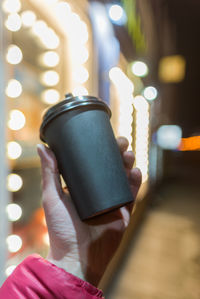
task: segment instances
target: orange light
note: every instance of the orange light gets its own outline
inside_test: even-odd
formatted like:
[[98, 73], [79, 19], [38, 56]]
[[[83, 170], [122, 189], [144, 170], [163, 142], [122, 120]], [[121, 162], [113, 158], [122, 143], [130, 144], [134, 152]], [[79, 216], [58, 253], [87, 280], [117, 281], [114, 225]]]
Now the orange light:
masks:
[[181, 151], [191, 151], [200, 150], [200, 136], [192, 136], [194, 137], [183, 138], [182, 137], [181, 142], [178, 149]]

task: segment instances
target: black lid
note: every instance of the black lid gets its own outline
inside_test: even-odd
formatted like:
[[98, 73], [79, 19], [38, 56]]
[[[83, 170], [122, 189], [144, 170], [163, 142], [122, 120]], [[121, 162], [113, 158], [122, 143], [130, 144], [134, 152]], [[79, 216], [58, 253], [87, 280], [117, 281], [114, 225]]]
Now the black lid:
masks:
[[89, 106], [95, 109], [98, 109], [103, 110], [108, 113], [109, 117], [111, 117], [111, 111], [109, 107], [102, 101], [95, 97], [91, 96], [75, 96], [75, 97], [70, 93], [65, 95], [65, 99], [57, 104], [48, 109], [46, 113], [45, 113], [43, 117], [43, 121], [40, 128], [40, 139], [45, 142], [43, 132], [47, 124], [51, 121], [56, 117], [62, 113], [83, 107], [85, 107]]

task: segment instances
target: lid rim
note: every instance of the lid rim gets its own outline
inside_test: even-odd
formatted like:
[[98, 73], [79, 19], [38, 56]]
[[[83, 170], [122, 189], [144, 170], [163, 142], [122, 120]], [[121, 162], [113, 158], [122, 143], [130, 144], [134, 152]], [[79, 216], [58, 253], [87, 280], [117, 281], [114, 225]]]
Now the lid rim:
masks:
[[64, 100], [61, 102], [48, 109], [43, 118], [43, 121], [40, 127], [40, 139], [45, 142], [44, 135], [43, 133], [45, 128], [48, 124], [50, 122], [55, 118], [61, 114], [65, 112], [71, 111], [77, 109], [88, 106], [96, 108], [100, 110], [104, 110], [111, 118], [111, 111], [109, 107], [102, 101], [98, 100], [96, 97], [88, 96], [82, 96], [80, 100], [80, 97], [72, 97], [72, 98], [68, 100]]

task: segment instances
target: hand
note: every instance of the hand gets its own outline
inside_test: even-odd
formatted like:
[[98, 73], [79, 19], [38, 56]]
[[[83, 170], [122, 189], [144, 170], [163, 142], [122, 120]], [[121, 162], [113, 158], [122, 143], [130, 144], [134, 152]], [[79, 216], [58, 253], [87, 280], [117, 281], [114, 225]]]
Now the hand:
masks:
[[[62, 189], [56, 160], [52, 151], [43, 145], [38, 145], [38, 153], [41, 159], [43, 190], [43, 203], [50, 241], [50, 250], [47, 259], [58, 266], [75, 275], [97, 286], [108, 264], [114, 255], [120, 243], [124, 232], [128, 225], [133, 207], [133, 203], [126, 206], [86, 221], [81, 221], [74, 206], [69, 193], [67, 189]], [[135, 199], [141, 183], [141, 174], [140, 170], [136, 168], [132, 169], [134, 161], [134, 156], [132, 152], [127, 152], [128, 142], [125, 138], [121, 137], [117, 140], [119, 146], [130, 185], [133, 196]]]

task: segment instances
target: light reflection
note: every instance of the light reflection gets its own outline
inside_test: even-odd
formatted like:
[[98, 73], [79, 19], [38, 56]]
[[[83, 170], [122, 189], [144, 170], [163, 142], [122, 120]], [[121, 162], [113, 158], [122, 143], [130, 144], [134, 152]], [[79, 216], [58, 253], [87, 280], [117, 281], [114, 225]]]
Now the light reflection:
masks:
[[12, 173], [7, 176], [7, 187], [10, 192], [16, 192], [20, 190], [23, 184], [23, 180], [22, 179], [19, 175]]
[[8, 51], [6, 57], [7, 62], [11, 63], [9, 64], [13, 64], [15, 65], [20, 63], [23, 57], [22, 51], [21, 50], [18, 46], [14, 45], [10, 45], [8, 49]]
[[10, 79], [6, 88], [6, 92], [5, 90], [7, 96], [12, 98], [16, 98], [20, 96], [22, 92], [22, 87], [21, 83], [17, 80], [13, 79]]
[[8, 16], [6, 22], [5, 20], [5, 25], [7, 29], [14, 32], [18, 31], [21, 27], [22, 23], [21, 18], [17, 13], [13, 13], [9, 15]]
[[8, 141], [7, 148], [7, 155], [9, 159], [14, 159], [12, 160], [19, 158], [21, 156], [22, 152], [22, 148], [19, 143], [18, 143], [14, 141], [10, 141], [9, 143]]
[[11, 235], [7, 237], [6, 241], [8, 248], [9, 251], [13, 253], [19, 251], [21, 249], [22, 245], [22, 240], [20, 236], [16, 235]]

